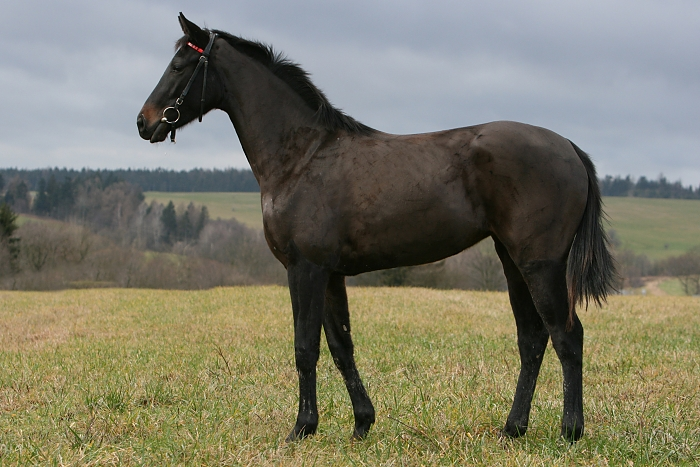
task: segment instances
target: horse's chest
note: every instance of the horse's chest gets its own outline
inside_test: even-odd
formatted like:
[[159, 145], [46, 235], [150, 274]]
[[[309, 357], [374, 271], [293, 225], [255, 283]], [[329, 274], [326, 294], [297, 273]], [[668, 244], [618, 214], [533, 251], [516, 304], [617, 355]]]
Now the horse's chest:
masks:
[[282, 220], [285, 216], [285, 211], [284, 206], [279, 203], [275, 203], [275, 198], [270, 195], [262, 195], [262, 211], [264, 228], [267, 235], [272, 238], [280, 233], [284, 226]]
[[286, 248], [291, 240], [297, 243], [304, 242], [308, 236], [319, 230], [323, 226], [327, 226], [327, 219], [329, 211], [323, 202], [314, 196], [307, 197], [306, 201], [301, 203], [294, 197], [263, 195], [262, 202], [263, 222], [266, 234], [275, 247], [282, 249]]

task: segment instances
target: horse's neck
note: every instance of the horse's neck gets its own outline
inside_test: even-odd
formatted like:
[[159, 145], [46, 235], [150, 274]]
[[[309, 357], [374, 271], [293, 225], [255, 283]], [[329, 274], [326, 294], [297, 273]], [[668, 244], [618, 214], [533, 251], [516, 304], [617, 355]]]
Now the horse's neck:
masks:
[[264, 183], [273, 183], [276, 178], [284, 177], [293, 170], [294, 166], [325, 136], [326, 131], [322, 129], [314, 117], [314, 113], [289, 86], [270, 72], [265, 66], [229, 47], [222, 56], [220, 73], [226, 90], [221, 109], [227, 112], [234, 126], [255, 176], [262, 187]]

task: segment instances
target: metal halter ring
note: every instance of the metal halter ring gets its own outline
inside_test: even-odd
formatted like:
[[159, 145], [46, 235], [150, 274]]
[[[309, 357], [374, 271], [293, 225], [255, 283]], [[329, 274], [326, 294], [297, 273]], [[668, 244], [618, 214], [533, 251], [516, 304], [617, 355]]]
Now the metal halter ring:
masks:
[[180, 118], [180, 111], [176, 107], [170, 106], [163, 110], [163, 117], [161, 118], [161, 122], [171, 124], [178, 122]]

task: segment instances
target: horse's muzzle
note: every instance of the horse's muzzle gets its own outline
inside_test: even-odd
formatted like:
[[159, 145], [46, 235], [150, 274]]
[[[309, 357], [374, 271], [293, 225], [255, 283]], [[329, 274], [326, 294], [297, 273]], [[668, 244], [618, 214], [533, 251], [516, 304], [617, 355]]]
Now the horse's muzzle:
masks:
[[147, 128], [146, 120], [143, 114], [140, 114], [137, 118], [137, 129], [138, 127], [139, 135], [144, 139], [149, 139], [150, 135], [146, 136], [146, 126]]
[[142, 139], [150, 141], [151, 143], [155, 143], [164, 141], [171, 130], [171, 124], [166, 122], [159, 121], [154, 125], [149, 127], [148, 122], [144, 114], [140, 114], [137, 118], [137, 128]]

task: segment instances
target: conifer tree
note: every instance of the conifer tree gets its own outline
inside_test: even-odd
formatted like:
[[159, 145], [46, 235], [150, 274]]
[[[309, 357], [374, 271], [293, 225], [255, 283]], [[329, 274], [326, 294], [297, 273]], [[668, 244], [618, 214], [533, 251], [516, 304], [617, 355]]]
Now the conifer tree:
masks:
[[162, 240], [166, 243], [171, 244], [173, 240], [177, 233], [177, 219], [174, 204], [171, 200], [163, 210], [161, 216], [161, 221], [163, 228]]
[[46, 188], [46, 182], [44, 178], [40, 178], [39, 184], [36, 197], [34, 201], [32, 210], [39, 215], [48, 215], [51, 209], [49, 200], [47, 195]]
[[15, 231], [19, 228], [16, 222], [18, 215], [13, 212], [8, 204], [4, 202], [0, 204], [0, 247], [5, 246], [8, 250], [10, 254], [10, 267], [13, 272], [18, 272], [18, 259], [20, 250], [19, 243], [20, 239], [14, 236]]
[[195, 227], [195, 238], [198, 240], [201, 233], [209, 219], [208, 208], [203, 204], [200, 211], [200, 214]]

